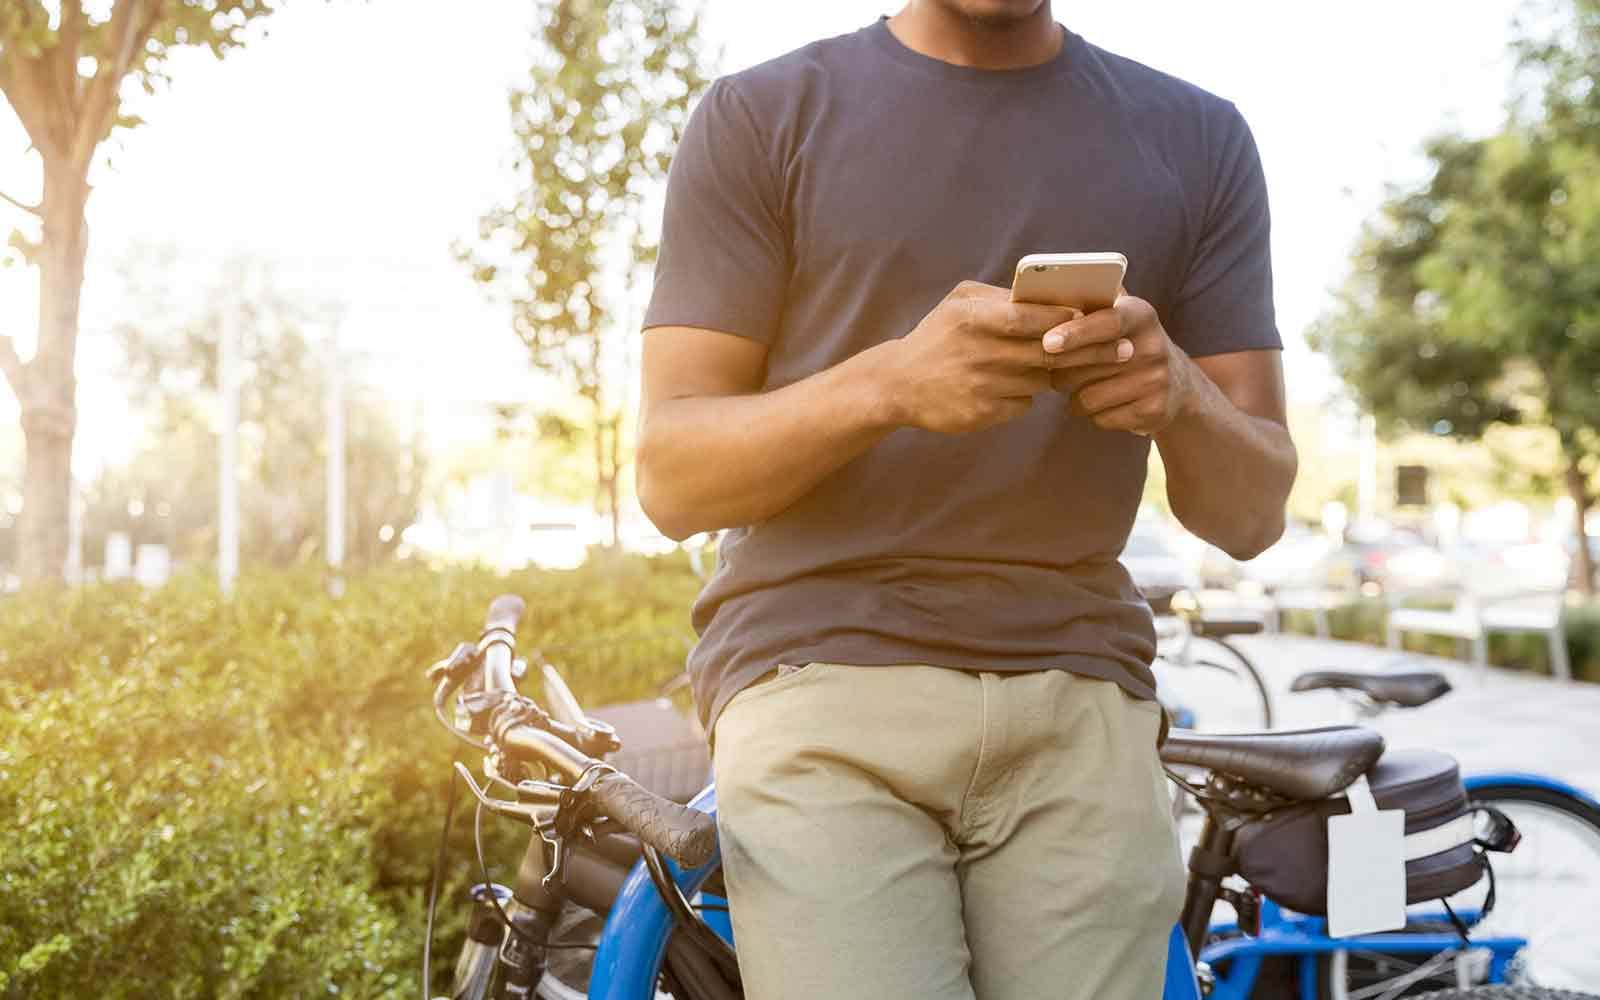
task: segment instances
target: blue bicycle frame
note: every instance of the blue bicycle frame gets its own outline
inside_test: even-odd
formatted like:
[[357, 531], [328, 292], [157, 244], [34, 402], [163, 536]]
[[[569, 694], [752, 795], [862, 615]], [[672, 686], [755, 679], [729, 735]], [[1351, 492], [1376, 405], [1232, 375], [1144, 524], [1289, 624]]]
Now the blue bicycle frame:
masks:
[[[1301, 997], [1316, 997], [1319, 958], [1339, 950], [1433, 954], [1458, 946], [1459, 938], [1453, 933], [1390, 933], [1341, 938], [1328, 937], [1323, 918], [1298, 915], [1264, 901], [1259, 936], [1236, 935], [1237, 927], [1226, 923], [1212, 926], [1217, 938], [1206, 946], [1199, 958], [1219, 973], [1207, 1000], [1247, 1000], [1265, 960], [1274, 956], [1295, 956]], [[590, 980], [590, 1000], [652, 1000], [673, 919], [641, 862], [632, 870], [606, 920]], [[1179, 926], [1171, 933], [1163, 1000], [1201, 1000], [1194, 962]], [[1573, 787], [1545, 777], [1523, 773], [1474, 774], [1463, 781], [1468, 791], [1492, 785], [1539, 788], [1575, 797], [1600, 808], [1600, 803]], [[1503, 982], [1511, 960], [1526, 943], [1524, 937], [1502, 936], [1473, 938], [1473, 947], [1490, 953], [1489, 982]], [[667, 860], [667, 868], [686, 896], [691, 898], [720, 863], [719, 853], [703, 866], [685, 871]], [[731, 944], [733, 935], [725, 912], [706, 911], [705, 921]], [[690, 805], [715, 815], [715, 788], [707, 787]], [[1477, 913], [1457, 911], [1469, 924]]]

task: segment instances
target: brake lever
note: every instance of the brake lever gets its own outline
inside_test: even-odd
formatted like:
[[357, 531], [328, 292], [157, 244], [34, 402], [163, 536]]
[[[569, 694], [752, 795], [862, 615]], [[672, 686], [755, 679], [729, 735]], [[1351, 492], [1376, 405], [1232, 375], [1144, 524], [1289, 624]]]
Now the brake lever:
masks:
[[428, 682], [436, 684], [440, 678], [447, 677], [453, 682], [459, 682], [458, 673], [465, 675], [466, 669], [475, 666], [477, 654], [474, 644], [466, 642], [460, 642], [450, 655], [427, 668], [425, 675]]
[[549, 892], [564, 883], [568, 840], [578, 833], [591, 842], [594, 838], [593, 831], [588, 822], [590, 815], [589, 791], [600, 777], [616, 771], [608, 763], [596, 762], [589, 766], [571, 787], [561, 787], [561, 794], [553, 820], [547, 826], [539, 828], [540, 837], [551, 847], [551, 862], [549, 870], [542, 880], [542, 886]]
[[535, 827], [544, 837], [544, 831], [551, 823], [550, 817], [542, 814], [548, 813], [548, 806], [519, 802], [496, 798], [490, 795], [479, 786], [466, 766], [458, 761], [453, 764], [457, 773], [465, 782], [473, 795], [483, 807], [495, 814], [522, 821]]

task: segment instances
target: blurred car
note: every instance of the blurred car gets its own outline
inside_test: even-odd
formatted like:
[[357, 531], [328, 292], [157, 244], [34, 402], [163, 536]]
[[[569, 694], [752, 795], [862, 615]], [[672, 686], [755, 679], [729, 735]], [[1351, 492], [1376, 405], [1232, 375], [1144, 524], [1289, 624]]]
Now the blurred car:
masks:
[[1197, 590], [1200, 586], [1200, 577], [1178, 555], [1176, 546], [1165, 531], [1155, 524], [1141, 523], [1135, 526], [1119, 558], [1143, 594], [1154, 606], [1161, 607], [1179, 590]]
[[1332, 578], [1337, 576], [1333, 566], [1338, 549], [1337, 543], [1323, 532], [1291, 526], [1277, 542], [1251, 560], [1237, 563], [1237, 582], [1250, 581], [1267, 591], [1294, 588], [1319, 588], [1332, 585]]
[[1461, 583], [1461, 572], [1456, 560], [1427, 542], [1416, 532], [1377, 521], [1352, 527], [1343, 544], [1335, 546], [1315, 567], [1316, 586], [1332, 589], [1357, 590], [1372, 596], [1383, 592], [1445, 590]]

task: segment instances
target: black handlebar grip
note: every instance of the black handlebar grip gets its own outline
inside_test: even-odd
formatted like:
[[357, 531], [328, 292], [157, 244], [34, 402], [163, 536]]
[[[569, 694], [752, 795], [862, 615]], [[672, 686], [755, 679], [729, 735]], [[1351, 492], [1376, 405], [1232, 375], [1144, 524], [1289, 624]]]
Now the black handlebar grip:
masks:
[[591, 799], [598, 809], [639, 838], [644, 843], [671, 857], [681, 865], [691, 868], [699, 867], [709, 860], [716, 846], [716, 823], [711, 815], [667, 800], [645, 789], [623, 774], [613, 772], [602, 775], [590, 789]]
[[491, 602], [485, 626], [485, 631], [498, 628], [502, 628], [512, 633], [516, 632], [518, 623], [526, 608], [524, 600], [515, 594], [504, 594], [497, 597]]

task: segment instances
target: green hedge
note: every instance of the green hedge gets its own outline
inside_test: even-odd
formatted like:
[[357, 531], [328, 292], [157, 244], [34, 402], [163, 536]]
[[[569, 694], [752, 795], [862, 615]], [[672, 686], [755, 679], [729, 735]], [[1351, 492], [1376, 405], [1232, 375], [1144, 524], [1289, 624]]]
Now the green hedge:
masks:
[[[489, 599], [509, 589], [529, 599], [521, 641], [543, 646], [588, 705], [641, 696], [680, 670], [688, 632], [685, 610], [698, 585], [679, 559], [595, 560], [579, 571], [498, 577], [486, 572], [396, 567], [352, 578], [343, 599], [329, 600], [317, 575], [274, 573], [246, 577], [229, 603], [202, 577], [183, 579], [154, 593], [103, 584], [68, 593], [27, 593], [0, 603], [0, 815], [7, 827], [0, 853], [0, 997], [412, 997], [417, 993], [423, 902], [454, 748], [432, 720], [422, 670], [460, 640], [476, 638]], [[493, 824], [494, 856], [512, 865], [526, 833], [499, 821]], [[462, 906], [444, 906], [439, 940], [447, 966], [461, 937]], [[464, 826], [457, 833], [449, 892], [458, 893], [472, 878]]]
[[[1568, 608], [1564, 623], [1570, 665], [1574, 678], [1600, 683], [1600, 601]], [[1329, 611], [1329, 629], [1333, 638], [1381, 645], [1386, 643], [1385, 623], [1386, 605], [1382, 599], [1369, 598]], [[1543, 636], [1530, 634], [1491, 634], [1489, 641], [1489, 661], [1495, 665], [1550, 674], [1549, 649]], [[1408, 634], [1402, 637], [1406, 649], [1446, 657], [1468, 655], [1467, 651], [1458, 649], [1455, 640], [1449, 637]], [[1311, 612], [1290, 611], [1285, 614], [1285, 630], [1309, 633], [1315, 631]]]

